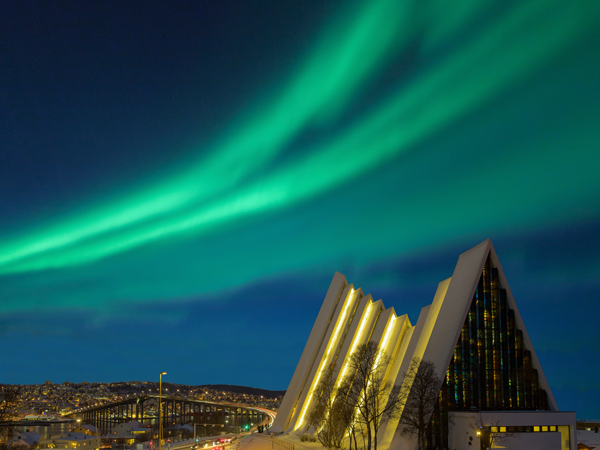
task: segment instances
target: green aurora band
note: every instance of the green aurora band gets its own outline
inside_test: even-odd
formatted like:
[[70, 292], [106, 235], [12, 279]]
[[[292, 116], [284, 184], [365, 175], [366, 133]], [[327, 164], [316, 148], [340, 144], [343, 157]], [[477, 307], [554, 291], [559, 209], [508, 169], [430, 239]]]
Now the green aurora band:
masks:
[[[209, 152], [211, 156], [196, 163], [190, 171], [176, 174], [164, 183], [152, 186], [147, 190], [101, 207], [91, 213], [60, 223], [53, 227], [3, 246], [0, 258], [0, 270], [15, 271], [38, 269], [78, 263], [94, 258], [90, 252], [88, 258], [82, 255], [71, 262], [58, 262], [47, 265], [36, 263], [15, 269], [3, 269], [8, 265], [20, 260], [67, 248], [82, 241], [136, 225], [166, 214], [173, 214], [186, 207], [196, 210], [202, 202], [234, 187], [269, 163], [303, 129], [315, 121], [320, 121], [323, 111], [334, 106], [339, 110], [352, 98], [358, 85], [379, 66], [394, 44], [395, 30], [399, 25], [394, 18], [392, 1], [367, 4], [354, 19], [355, 24], [348, 29], [340, 27], [325, 38], [323, 44], [307, 60], [306, 65], [282, 92], [278, 92], [271, 104], [258, 111], [250, 111], [247, 115], [249, 119], [237, 129], [227, 130], [228, 138]], [[104, 242], [98, 245], [99, 257], [118, 251], [120, 237], [114, 236], [103, 250]], [[357, 56], [367, 51], [370, 57], [362, 58], [360, 66], [351, 65]], [[373, 41], [371, 36], [377, 32], [379, 40]], [[135, 239], [140, 243], [146, 239]]]
[[[274, 90], [270, 99], [260, 99], [235, 126], [226, 127], [225, 137], [201, 153], [210, 155], [148, 188], [56, 222], [50, 227], [0, 241], [0, 274], [6, 275], [78, 266], [125, 252], [145, 244], [178, 236], [199, 236], [248, 216], [277, 211], [322, 196], [393, 161], [489, 103], [494, 101], [562, 58], [600, 28], [600, 5], [596, 2], [570, 2], [551, 0], [517, 2], [491, 20], [496, 1], [466, 1], [446, 12], [445, 2], [430, 2], [423, 8], [419, 2], [367, 1], [331, 26], [286, 85]], [[569, 184], [564, 181], [565, 199], [547, 196], [547, 185], [564, 182], [555, 178], [556, 170], [578, 170], [577, 194], [582, 205], [593, 201], [600, 191], [600, 178], [590, 161], [590, 142], [598, 144], [600, 136], [592, 116], [583, 111], [569, 123], [569, 135], [540, 137], [533, 144], [535, 151], [510, 151], [496, 162], [496, 173], [520, 165], [534, 168], [525, 187], [520, 182], [498, 199], [495, 207], [505, 209], [520, 195], [520, 207], [509, 215], [490, 210], [486, 220], [480, 221], [470, 229], [507, 226], [516, 219], [532, 227], [547, 219], [550, 210], [569, 200]], [[461, 234], [473, 211], [457, 221], [445, 200], [432, 198], [431, 191], [401, 198], [399, 224], [415, 246], [435, 236], [440, 239]], [[421, 55], [428, 63], [373, 103], [358, 117], [348, 120], [343, 112], [359, 100], [415, 39], [419, 39]], [[478, 174], [445, 187], [444, 198], [456, 198], [468, 191], [477, 202], [485, 203], [485, 191], [472, 188], [486, 182], [485, 174]], [[305, 133], [315, 132], [320, 138], [281, 163], [280, 159]], [[451, 52], [446, 45], [471, 26], [475, 34]], [[419, 237], [418, 226], [409, 220], [415, 214], [423, 214], [432, 227]], [[389, 255], [409, 247], [405, 244], [395, 244], [387, 248], [379, 241], [380, 253]], [[319, 132], [326, 127], [338, 127], [334, 135]]]

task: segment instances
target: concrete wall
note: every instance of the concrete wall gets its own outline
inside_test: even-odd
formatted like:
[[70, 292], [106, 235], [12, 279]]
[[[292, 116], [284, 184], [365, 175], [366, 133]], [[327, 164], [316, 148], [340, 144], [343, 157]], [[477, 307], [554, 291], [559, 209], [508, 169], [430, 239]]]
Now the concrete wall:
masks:
[[[450, 412], [450, 418], [449, 449], [471, 448], [479, 450], [480, 438], [477, 434], [480, 427], [540, 426], [557, 426], [557, 432], [546, 431], [532, 432], [513, 432], [511, 437], [503, 433], [498, 433], [496, 449], [501, 445], [506, 448], [515, 449], [520, 448], [552, 450], [576, 450], [575, 434], [575, 412], [528, 411], [492, 411], [488, 412]], [[472, 445], [467, 444], [472, 441]]]

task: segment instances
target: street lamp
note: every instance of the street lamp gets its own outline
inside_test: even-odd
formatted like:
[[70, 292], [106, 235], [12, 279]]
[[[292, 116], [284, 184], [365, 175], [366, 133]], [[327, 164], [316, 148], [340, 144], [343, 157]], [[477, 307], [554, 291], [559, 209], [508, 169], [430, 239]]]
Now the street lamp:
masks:
[[164, 372], [161, 372], [159, 376], [159, 450], [162, 450], [163, 428], [162, 415], [162, 375], [166, 375], [168, 373]]

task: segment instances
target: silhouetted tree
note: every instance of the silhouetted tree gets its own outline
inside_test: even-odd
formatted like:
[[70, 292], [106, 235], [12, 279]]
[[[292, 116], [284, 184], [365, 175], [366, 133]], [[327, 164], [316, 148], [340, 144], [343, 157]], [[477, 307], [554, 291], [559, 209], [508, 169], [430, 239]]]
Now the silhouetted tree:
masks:
[[403, 405], [402, 414], [400, 420], [400, 432], [402, 435], [418, 439], [418, 449], [423, 450], [425, 445], [425, 438], [428, 427], [438, 399], [439, 392], [441, 385], [441, 380], [435, 372], [435, 366], [433, 362], [429, 361], [422, 361], [419, 357], [414, 357], [411, 362], [408, 369], [404, 375], [404, 380], [400, 394], [401, 402]]
[[473, 423], [471, 427], [474, 430], [479, 433], [480, 440], [483, 444], [484, 448], [493, 448], [496, 446], [504, 446], [507, 442], [514, 438], [519, 436], [514, 433], [506, 431], [501, 432], [500, 421], [498, 418], [490, 417], [485, 417], [480, 413], [474, 415]]
[[376, 342], [370, 341], [357, 349], [350, 357], [348, 365], [349, 376], [352, 377], [346, 399], [347, 403], [356, 409], [355, 420], [360, 421], [360, 429], [364, 430], [367, 440], [365, 449], [370, 450], [372, 447], [377, 450], [377, 436], [381, 419], [399, 414], [400, 406], [400, 388], [385, 379], [386, 369], [389, 363], [389, 358], [383, 350], [378, 350]]
[[13, 435], [15, 431], [14, 426], [10, 423], [17, 418], [17, 409], [20, 403], [21, 394], [21, 390], [19, 386], [11, 385], [5, 385], [0, 388], [0, 442], [1, 448], [6, 448], [7, 442]]
[[336, 386], [337, 372], [332, 364], [325, 370], [318, 386], [314, 392], [316, 403], [309, 420], [311, 424], [317, 428], [317, 438], [322, 445], [328, 448], [340, 448], [343, 439], [348, 426], [348, 414], [343, 414], [346, 407], [346, 399], [342, 392]]
[[[357, 434], [361, 434], [364, 428], [359, 416], [357, 418], [356, 410], [356, 406], [348, 394], [350, 392], [352, 384], [352, 380], [348, 378], [346, 380], [342, 380], [342, 384], [339, 389], [345, 399], [340, 410], [341, 419], [342, 423], [346, 424], [349, 438], [349, 450], [353, 449], [352, 445], [354, 442], [354, 448], [358, 450]], [[363, 437], [363, 442], [364, 440], [364, 434]]]

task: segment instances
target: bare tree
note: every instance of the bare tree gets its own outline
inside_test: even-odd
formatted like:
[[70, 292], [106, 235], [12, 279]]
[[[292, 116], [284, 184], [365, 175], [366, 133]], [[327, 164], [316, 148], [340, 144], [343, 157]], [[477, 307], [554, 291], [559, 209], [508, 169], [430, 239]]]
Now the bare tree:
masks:
[[340, 390], [336, 388], [337, 372], [332, 364], [325, 372], [321, 381], [314, 394], [316, 397], [316, 404], [310, 417], [310, 423], [317, 428], [317, 438], [322, 445], [328, 448], [340, 448], [349, 423], [349, 418], [345, 410], [347, 409], [345, 396], [338, 394]]
[[493, 417], [485, 417], [480, 413], [476, 414], [472, 426], [472, 427], [477, 433], [484, 448], [492, 448], [496, 445], [504, 445], [514, 438], [519, 436], [514, 433], [506, 430], [502, 431], [499, 431], [505, 428], [500, 426], [500, 419]]
[[339, 389], [340, 393], [344, 393], [346, 401], [344, 402], [340, 411], [343, 423], [347, 424], [347, 429], [349, 437], [349, 450], [352, 450], [352, 445], [354, 442], [354, 448], [358, 450], [357, 434], [362, 432], [362, 425], [356, 416], [356, 409], [355, 405], [349, 397], [348, 394], [351, 388], [351, 380], [345, 379], [347, 380], [342, 380], [342, 384]]
[[402, 414], [400, 420], [400, 432], [402, 435], [418, 439], [418, 450], [424, 449], [426, 433], [437, 401], [441, 384], [440, 378], [436, 375], [434, 362], [428, 361], [422, 361], [419, 357], [414, 357], [411, 362], [408, 369], [404, 375], [404, 382], [400, 394], [401, 401], [403, 405]]
[[400, 388], [392, 386], [391, 382], [385, 380], [385, 372], [390, 360], [383, 350], [379, 350], [375, 342], [371, 341], [361, 346], [350, 356], [348, 368], [353, 377], [350, 382], [347, 395], [347, 403], [354, 406], [356, 410], [355, 416], [362, 426], [360, 428], [366, 432], [367, 441], [366, 450], [371, 450], [372, 447], [377, 450], [377, 435], [381, 419], [398, 414], [400, 406]]
[[8, 441], [13, 435], [15, 430], [11, 422], [17, 418], [17, 409], [20, 403], [21, 394], [21, 390], [19, 386], [11, 385], [3, 385], [0, 390], [0, 442], [3, 449], [5, 447]]

